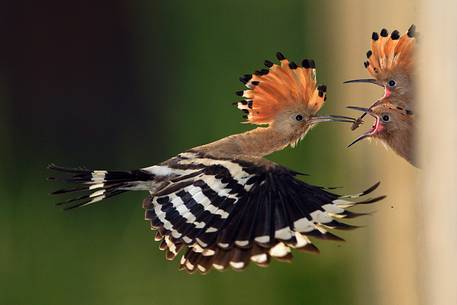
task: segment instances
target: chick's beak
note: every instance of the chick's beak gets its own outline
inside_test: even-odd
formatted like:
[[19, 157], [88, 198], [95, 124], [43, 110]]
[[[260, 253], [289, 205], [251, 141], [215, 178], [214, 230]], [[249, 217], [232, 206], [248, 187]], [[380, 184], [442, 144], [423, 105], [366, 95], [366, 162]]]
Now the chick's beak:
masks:
[[357, 110], [364, 112], [361, 116], [359, 116], [353, 124], [351, 128], [351, 130], [354, 130], [358, 128], [363, 121], [363, 118], [370, 112], [372, 108], [376, 106], [382, 102], [382, 99], [376, 101], [368, 108], [364, 108], [352, 106], [348, 106], [347, 108]]
[[355, 139], [352, 143], [347, 146], [348, 148], [355, 144], [356, 143], [366, 138], [373, 136], [379, 129], [380, 131], [380, 124], [379, 126], [380, 121], [378, 116], [372, 112], [370, 108], [365, 108], [353, 106], [348, 106], [347, 108], [364, 112], [364, 114], [358, 119], [357, 120], [361, 119], [364, 115], [368, 114], [375, 118], [376, 121], [370, 130], [364, 133]]

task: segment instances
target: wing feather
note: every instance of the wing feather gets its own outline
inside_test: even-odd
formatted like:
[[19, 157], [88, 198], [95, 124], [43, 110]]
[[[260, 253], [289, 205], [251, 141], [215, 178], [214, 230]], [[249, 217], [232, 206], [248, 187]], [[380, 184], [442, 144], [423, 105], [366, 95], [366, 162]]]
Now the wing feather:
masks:
[[317, 238], [329, 240], [343, 240], [330, 231], [356, 228], [340, 220], [346, 218], [353, 218], [364, 214], [347, 211], [346, 208], [360, 204], [370, 204], [385, 198], [379, 197], [366, 199], [358, 202], [350, 200], [366, 195], [375, 190], [378, 184], [363, 192], [353, 195], [337, 195], [324, 188], [310, 185], [298, 179], [297, 173], [272, 163], [268, 166], [256, 164], [253, 160], [218, 160], [208, 156], [193, 152], [186, 154], [186, 162], [180, 163], [179, 155], [173, 162], [182, 170], [201, 171], [196, 175], [188, 175], [191, 180], [184, 183], [178, 179], [173, 183], [180, 184], [180, 188], [172, 184], [166, 186], [167, 192], [159, 191], [149, 197], [144, 205], [146, 218], [151, 222], [152, 227], [159, 230], [158, 239], [162, 241], [160, 248], [166, 251], [166, 259], [173, 259], [181, 249], [188, 248], [181, 259], [181, 268], [189, 272], [207, 273], [211, 268], [222, 270], [230, 267], [236, 270], [243, 270], [251, 261], [260, 266], [267, 266], [273, 257], [281, 261], [291, 261], [293, 248], [303, 251], [319, 252], [309, 238]]

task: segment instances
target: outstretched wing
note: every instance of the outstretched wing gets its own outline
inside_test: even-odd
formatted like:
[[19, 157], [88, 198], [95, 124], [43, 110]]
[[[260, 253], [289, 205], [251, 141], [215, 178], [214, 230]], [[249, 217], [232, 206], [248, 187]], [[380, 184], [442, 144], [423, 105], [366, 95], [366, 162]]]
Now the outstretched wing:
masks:
[[162, 240], [161, 249], [166, 250], [167, 259], [173, 259], [182, 248], [187, 249], [181, 259], [181, 267], [189, 272], [207, 272], [213, 267], [221, 271], [229, 266], [237, 270], [243, 269], [252, 261], [261, 266], [267, 265], [272, 257], [282, 260], [292, 259], [291, 248], [317, 252], [309, 237], [338, 240], [329, 230], [338, 229], [349, 229], [354, 227], [337, 220], [363, 215], [347, 211], [346, 208], [359, 204], [366, 204], [381, 200], [384, 196], [353, 203], [349, 199], [363, 196], [373, 191], [380, 183], [357, 195], [345, 196], [336, 195], [323, 188], [307, 184], [297, 179], [297, 173], [272, 163], [268, 166], [245, 160], [226, 160], [217, 159], [194, 152], [186, 152], [168, 162], [167, 166], [173, 169], [182, 171], [182, 176], [176, 178], [164, 188], [144, 200], [145, 218], [151, 222], [152, 228], [158, 230], [156, 240]]

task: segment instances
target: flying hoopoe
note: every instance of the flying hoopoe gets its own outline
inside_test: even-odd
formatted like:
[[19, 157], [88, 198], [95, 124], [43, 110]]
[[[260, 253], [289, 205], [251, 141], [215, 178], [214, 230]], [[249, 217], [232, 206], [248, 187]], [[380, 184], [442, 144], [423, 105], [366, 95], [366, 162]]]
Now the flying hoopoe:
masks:
[[54, 194], [82, 192], [81, 196], [60, 203], [67, 209], [86, 206], [128, 191], [146, 191], [150, 193], [143, 203], [145, 218], [157, 232], [155, 237], [168, 260], [174, 259], [181, 250], [185, 250], [180, 262], [180, 268], [191, 273], [197, 271], [205, 274], [212, 268], [223, 270], [230, 266], [236, 270], [243, 270], [251, 261], [260, 266], [267, 266], [272, 256], [281, 261], [288, 261], [292, 259], [291, 249], [319, 252], [308, 237], [336, 240], [342, 240], [328, 230], [335, 229], [348, 229], [356, 227], [341, 222], [337, 219], [358, 217], [366, 214], [351, 212], [345, 209], [360, 204], [367, 204], [382, 200], [384, 196], [362, 200], [358, 202], [352, 200], [370, 193], [378, 187], [379, 183], [358, 194], [342, 196], [332, 193], [330, 189], [307, 184], [296, 178], [301, 174], [263, 158], [273, 152], [297, 144], [316, 123], [332, 121], [353, 123], [355, 119], [342, 116], [316, 116], [317, 112], [322, 106], [326, 98], [326, 86], [317, 86], [314, 60], [303, 60], [302, 67], [288, 60], [278, 52], [279, 65], [265, 60], [266, 68], [240, 78], [248, 89], [236, 93], [245, 99], [235, 105], [245, 113], [247, 122], [258, 125], [265, 125], [243, 133], [232, 135], [217, 141], [190, 149], [158, 165], [130, 171], [71, 169], [50, 165], [48, 168], [66, 173], [65, 181], [79, 185], [75, 188], [58, 190]]
[[371, 129], [354, 140], [349, 146], [365, 138], [373, 138], [378, 139], [390, 146], [395, 152], [412, 164], [417, 166], [415, 155], [414, 142], [416, 126], [415, 103], [414, 71], [415, 67], [414, 63], [415, 59], [414, 54], [416, 41], [414, 24], [401, 37], [397, 30], [393, 31], [390, 35], [386, 29], [381, 29], [380, 36], [377, 32], [372, 33], [371, 48], [367, 53], [368, 60], [363, 64], [374, 79], [359, 79], [346, 81], [346, 83], [358, 82], [375, 84], [385, 88], [384, 96], [367, 108], [349, 106], [349, 108], [365, 112], [353, 126], [353, 130], [358, 127], [363, 117], [368, 114], [375, 118], [375, 122]]

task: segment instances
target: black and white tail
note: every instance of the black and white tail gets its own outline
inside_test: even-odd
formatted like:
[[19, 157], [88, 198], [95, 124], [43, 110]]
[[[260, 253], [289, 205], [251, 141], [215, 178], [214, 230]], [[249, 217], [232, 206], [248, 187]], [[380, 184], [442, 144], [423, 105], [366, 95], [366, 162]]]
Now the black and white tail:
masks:
[[72, 183], [77, 185], [76, 187], [67, 189], [60, 189], [51, 193], [55, 195], [67, 193], [77, 193], [81, 195], [58, 203], [56, 205], [62, 205], [66, 210], [89, 205], [97, 202], [120, 194], [132, 190], [150, 190], [154, 181], [155, 175], [147, 170], [115, 171], [105, 170], [92, 170], [81, 168], [66, 168], [50, 164], [47, 168], [66, 174], [62, 177], [50, 177], [49, 180], [61, 180], [68, 183]]

